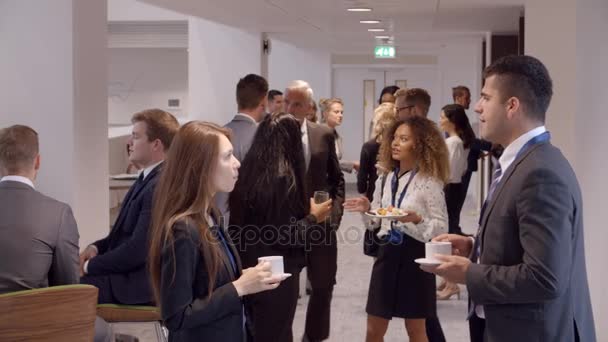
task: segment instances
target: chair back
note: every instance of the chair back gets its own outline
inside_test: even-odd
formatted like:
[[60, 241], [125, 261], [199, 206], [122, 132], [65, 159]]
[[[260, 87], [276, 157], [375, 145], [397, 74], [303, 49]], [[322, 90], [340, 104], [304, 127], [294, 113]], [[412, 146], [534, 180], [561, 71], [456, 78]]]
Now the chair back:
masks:
[[57, 341], [92, 342], [94, 335], [94, 327], [96, 316], [98, 289], [90, 285], [67, 285], [14, 292], [0, 295], [0, 341]]

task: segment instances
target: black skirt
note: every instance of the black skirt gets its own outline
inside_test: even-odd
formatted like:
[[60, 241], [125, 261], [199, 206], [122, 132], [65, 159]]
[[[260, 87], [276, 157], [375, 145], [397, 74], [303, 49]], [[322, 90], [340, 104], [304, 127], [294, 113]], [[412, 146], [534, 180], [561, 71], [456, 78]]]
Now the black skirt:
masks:
[[401, 244], [388, 243], [385, 238], [379, 249], [377, 258], [373, 266], [368, 296], [366, 311], [369, 315], [390, 319], [394, 317], [413, 319], [432, 318], [437, 317], [436, 308], [436, 289], [435, 276], [420, 269], [419, 265], [413, 260], [425, 257], [425, 244], [414, 239], [405, 234]]

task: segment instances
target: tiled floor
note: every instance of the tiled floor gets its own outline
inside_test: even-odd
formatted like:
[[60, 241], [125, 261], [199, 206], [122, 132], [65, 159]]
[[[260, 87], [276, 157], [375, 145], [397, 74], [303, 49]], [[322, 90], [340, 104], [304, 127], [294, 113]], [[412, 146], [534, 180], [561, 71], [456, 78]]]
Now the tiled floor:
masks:
[[[346, 213], [343, 218], [342, 225], [340, 231], [343, 238], [339, 240], [338, 273], [332, 304], [330, 341], [340, 341], [351, 342], [364, 341], [366, 318], [365, 307], [373, 259], [362, 254], [362, 243], [360, 238], [363, 234], [363, 230], [360, 215]], [[467, 306], [466, 289], [461, 286], [462, 294], [460, 301], [453, 297], [448, 301], [438, 301], [438, 308], [440, 319], [447, 341], [452, 342], [469, 342], [468, 325], [466, 319]], [[469, 198], [461, 215], [461, 225], [466, 233], [472, 233], [476, 231], [477, 214], [473, 209], [473, 201]], [[294, 326], [294, 341], [300, 341], [303, 333], [307, 300], [307, 296], [303, 295], [298, 305]], [[407, 341], [407, 334], [402, 320], [394, 319], [390, 324], [384, 341]], [[355, 195], [355, 191], [349, 190], [346, 197]]]

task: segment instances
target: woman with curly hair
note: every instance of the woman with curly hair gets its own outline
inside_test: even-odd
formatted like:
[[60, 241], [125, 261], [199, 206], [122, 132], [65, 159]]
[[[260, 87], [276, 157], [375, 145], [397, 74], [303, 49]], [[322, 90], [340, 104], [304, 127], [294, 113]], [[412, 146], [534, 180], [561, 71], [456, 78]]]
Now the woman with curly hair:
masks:
[[448, 152], [443, 138], [434, 122], [422, 117], [409, 117], [394, 124], [384, 137], [380, 150], [380, 163], [389, 172], [380, 176], [377, 182], [372, 204], [366, 197], [348, 199], [344, 204], [346, 210], [363, 213], [373, 209], [393, 207], [398, 208], [407, 215], [397, 220], [363, 218], [369, 230], [381, 226], [378, 236], [384, 240], [378, 251], [378, 256], [373, 266], [366, 310], [368, 314], [366, 342], [382, 341], [387, 329], [389, 320], [395, 317], [403, 318], [410, 342], [428, 342], [425, 326], [425, 319], [436, 318], [436, 306], [435, 277], [421, 270], [414, 260], [425, 256], [425, 243], [438, 235], [447, 231], [448, 223], [443, 188], [449, 177]]

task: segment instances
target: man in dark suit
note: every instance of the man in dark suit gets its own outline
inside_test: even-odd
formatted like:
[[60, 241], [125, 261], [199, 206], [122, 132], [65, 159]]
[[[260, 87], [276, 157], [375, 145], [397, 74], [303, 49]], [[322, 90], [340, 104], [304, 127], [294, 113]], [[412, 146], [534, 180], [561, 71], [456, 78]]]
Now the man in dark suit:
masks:
[[[264, 118], [265, 112], [266, 97], [268, 92], [268, 83], [263, 77], [253, 74], [248, 74], [237, 83], [236, 90], [236, 97], [238, 108], [238, 112], [230, 122], [224, 126], [230, 129], [232, 133], [231, 141], [234, 149], [234, 155], [238, 161], [242, 163], [251, 145], [259, 123]], [[215, 199], [215, 203], [222, 215], [224, 225], [228, 227], [229, 214], [228, 201], [229, 193], [216, 193]]]
[[129, 143], [131, 152], [129, 160], [143, 169], [138, 178], [127, 194], [115, 223], [108, 236], [91, 244], [80, 254], [81, 283], [94, 285], [99, 288], [99, 303], [110, 303], [134, 305], [139, 304], [150, 304], [153, 300], [153, 296], [146, 265], [148, 249], [148, 232], [150, 228], [154, 190], [159, 177], [166, 151], [179, 127], [177, 120], [170, 113], [157, 109], [152, 109], [137, 113], [132, 117], [133, 129]]
[[328, 127], [307, 121], [306, 116], [310, 111], [313, 92], [308, 83], [301, 81], [293, 81], [287, 88], [285, 94], [285, 110], [296, 117], [301, 123], [302, 139], [307, 170], [305, 183], [308, 197], [312, 197], [315, 191], [327, 191], [333, 200], [332, 213], [329, 220], [325, 222], [320, 240], [312, 241], [306, 257], [307, 274], [311, 284], [312, 290], [307, 311], [304, 341], [320, 341], [329, 338], [331, 301], [337, 270], [337, 240], [336, 233], [342, 217], [345, 192], [345, 186], [344, 177], [336, 154], [334, 132]]
[[[38, 134], [28, 126], [16, 125], [0, 130], [0, 261], [0, 294], [18, 291], [78, 283], [78, 247], [79, 235], [76, 222], [69, 205], [50, 198], [35, 190], [34, 182], [40, 166]], [[95, 341], [110, 341], [112, 333], [108, 324], [98, 317], [95, 324]]]
[[451, 242], [459, 256], [438, 256], [444, 262], [438, 267], [424, 269], [442, 276], [451, 281], [466, 284], [471, 302], [469, 319], [472, 341], [591, 341], [596, 341], [585, 263], [581, 192], [574, 172], [562, 153], [550, 143], [550, 136], [544, 127], [545, 115], [552, 96], [552, 81], [545, 66], [537, 59], [527, 56], [508, 56], [497, 60], [484, 71], [485, 84], [475, 110], [480, 116], [482, 138], [506, 146], [494, 174], [488, 197], [482, 210], [479, 232], [475, 238], [452, 235], [439, 236], [435, 240]]

